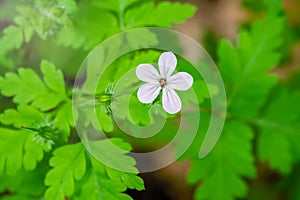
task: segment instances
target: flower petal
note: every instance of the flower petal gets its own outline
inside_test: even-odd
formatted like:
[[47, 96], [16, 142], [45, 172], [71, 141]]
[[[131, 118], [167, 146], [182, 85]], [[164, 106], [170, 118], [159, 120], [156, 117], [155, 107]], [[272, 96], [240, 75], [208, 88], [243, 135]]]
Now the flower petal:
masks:
[[136, 69], [136, 74], [138, 78], [142, 81], [147, 82], [158, 82], [160, 78], [160, 76], [156, 69], [150, 64], [140, 64]]
[[163, 89], [162, 101], [163, 107], [165, 111], [171, 114], [174, 114], [180, 111], [182, 106], [181, 100], [177, 93], [173, 90], [173, 89], [165, 87]]
[[163, 78], [169, 78], [174, 71], [176, 67], [177, 63], [177, 59], [175, 55], [171, 52], [163, 52], [160, 57], [158, 62], [160, 73]]
[[193, 84], [193, 77], [189, 74], [185, 72], [179, 72], [172, 76], [167, 80], [167, 86], [173, 89], [183, 91], [188, 90]]
[[149, 83], [141, 86], [138, 91], [137, 96], [140, 102], [141, 101], [143, 103], [149, 103], [153, 102], [158, 95], [161, 89], [160, 85], [157, 83]]

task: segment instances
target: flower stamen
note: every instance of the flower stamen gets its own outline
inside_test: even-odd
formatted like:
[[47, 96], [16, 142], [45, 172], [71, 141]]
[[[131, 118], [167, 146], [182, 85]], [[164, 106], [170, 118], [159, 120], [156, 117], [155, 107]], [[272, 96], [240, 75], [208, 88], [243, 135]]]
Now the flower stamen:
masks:
[[167, 84], [166, 81], [167, 80], [163, 78], [162, 77], [159, 81], [160, 86], [163, 87]]

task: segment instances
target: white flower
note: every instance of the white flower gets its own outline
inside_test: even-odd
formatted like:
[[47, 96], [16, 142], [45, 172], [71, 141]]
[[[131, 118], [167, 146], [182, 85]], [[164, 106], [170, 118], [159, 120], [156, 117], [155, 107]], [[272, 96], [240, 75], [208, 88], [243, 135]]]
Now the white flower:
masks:
[[185, 72], [179, 72], [173, 75], [172, 74], [176, 68], [177, 62], [176, 56], [171, 52], [166, 52], [161, 54], [158, 63], [160, 73], [150, 64], [141, 64], [137, 67], [136, 72], [137, 77], [142, 81], [147, 82], [139, 88], [137, 95], [139, 100], [143, 103], [150, 103], [154, 101], [162, 89], [162, 102], [164, 110], [170, 114], [174, 114], [180, 111], [182, 106], [181, 100], [177, 93], [174, 90], [184, 91], [189, 89], [193, 83], [193, 77], [189, 74]]

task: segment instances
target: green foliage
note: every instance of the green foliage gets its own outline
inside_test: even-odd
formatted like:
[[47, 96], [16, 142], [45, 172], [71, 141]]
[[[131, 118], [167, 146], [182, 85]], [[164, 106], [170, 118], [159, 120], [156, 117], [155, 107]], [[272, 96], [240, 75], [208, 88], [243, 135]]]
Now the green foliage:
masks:
[[5, 76], [0, 78], [0, 87], [1, 91], [4, 96], [10, 97], [14, 96], [13, 101], [18, 104], [23, 105], [31, 103], [35, 107], [40, 108], [43, 112], [54, 108], [60, 103], [67, 100], [67, 97], [65, 91], [64, 80], [61, 71], [55, 69], [54, 65], [44, 60], [41, 64], [41, 69], [44, 76], [44, 83], [32, 69], [18, 68], [18, 74], [9, 72]]
[[15, 194], [13, 195], [9, 195], [6, 197], [0, 198], [2, 199], [6, 199], [4, 198], [11, 199], [24, 199], [38, 199], [42, 196], [45, 191], [46, 188], [44, 184], [44, 176], [48, 169], [48, 167], [45, 163], [41, 162], [36, 170], [30, 172], [22, 170], [18, 171], [15, 175], [11, 176], [12, 175], [1, 174], [0, 177], [1, 180], [0, 185], [0, 192], [8, 191], [9, 192]]
[[[153, 0], [147, 1], [138, 0], [122, 1], [121, 0], [105, 1], [94, 0], [94, 4], [82, 2], [79, 7], [78, 11], [75, 15], [75, 21], [79, 21], [72, 28], [61, 31], [58, 35], [57, 40], [59, 44], [66, 46], [71, 46], [75, 48], [83, 47], [85, 49], [91, 49], [110, 35], [129, 29], [148, 26], [169, 27], [176, 23], [181, 23], [195, 14], [196, 8], [189, 4], [172, 3], [168, 2], [162, 2], [155, 4]], [[82, 16], [81, 13], [88, 11], [88, 15]], [[166, 16], [165, 10], [169, 10]], [[101, 28], [105, 26], [105, 29]]]
[[28, 1], [21, 6], [18, 6], [17, 8], [19, 15], [14, 18], [15, 25], [8, 26], [3, 32], [3, 36], [0, 39], [0, 64], [5, 65], [3, 66], [13, 67], [14, 62], [10, 59], [6, 58], [8, 53], [13, 50], [20, 48], [24, 43], [30, 42], [35, 32], [43, 39], [45, 39], [50, 36], [53, 35], [63, 27], [73, 24], [70, 18], [70, 14], [76, 11], [77, 6], [74, 0], [59, 0], [41, 1], [35, 0], [37, 1]]
[[[86, 51], [113, 34], [136, 27], [154, 26], [169, 27], [176, 23], [181, 23], [194, 14], [196, 9], [193, 5], [176, 3], [133, 0], [88, 1], [58, 0], [43, 1], [37, 0], [9, 2], [9, 6], [15, 7], [17, 16], [11, 16], [9, 23], [0, 36], [0, 68], [9, 67], [16, 69], [3, 74], [0, 78], [0, 92], [8, 101], [12, 100], [13, 104], [3, 106], [4, 111], [0, 116], [1, 129], [0, 134], [0, 185], [1, 199], [44, 199], [57, 200], [66, 198], [75, 199], [132, 199], [124, 192], [128, 189], [144, 190], [143, 180], [137, 176], [136, 161], [126, 154], [132, 150], [130, 145], [118, 138], [102, 140], [96, 140], [91, 143], [97, 150], [95, 156], [105, 163], [104, 164], [89, 155], [82, 144], [78, 142], [79, 138], [74, 128], [79, 115], [77, 108], [73, 106], [70, 95], [71, 82], [74, 77], [64, 77], [62, 71], [51, 62], [38, 58], [47, 47], [47, 56], [51, 57], [52, 49], [60, 49], [61, 45]], [[134, 52], [114, 63], [103, 84], [97, 89], [97, 94], [94, 102], [85, 102], [83, 97], [83, 104], [88, 108], [79, 116], [84, 116], [85, 128], [91, 125], [99, 132], [99, 121], [104, 132], [114, 132], [114, 125], [111, 117], [118, 99], [119, 95], [110, 84], [118, 80], [126, 72], [147, 59], [151, 62], [158, 59], [159, 53], [155, 51], [145, 51], [141, 53]], [[157, 44], [158, 40], [152, 32], [146, 31], [141, 35], [125, 39], [132, 47], [138, 48], [140, 44], [136, 42], [136, 38]], [[132, 110], [134, 121], [146, 124], [150, 121], [141, 117], [143, 113]], [[90, 95], [89, 84], [95, 84], [95, 80], [90, 79], [89, 74], [85, 81], [84, 94], [78, 95]], [[40, 73], [27, 67], [35, 65], [38, 60], [42, 60], [40, 66]], [[90, 119], [90, 112], [95, 104], [97, 119]], [[122, 172], [103, 165], [106, 164], [135, 173]], [[70, 67], [76, 67], [76, 64], [68, 61]], [[138, 80], [134, 80], [127, 85], [136, 84]], [[36, 48], [34, 54], [30, 53], [32, 47]], [[165, 10], [169, 10], [168, 16], [164, 16]], [[111, 143], [120, 148], [111, 148]], [[139, 103], [134, 99], [133, 106]], [[99, 72], [92, 71], [88, 73], [94, 74]], [[20, 65], [26, 68], [17, 67]], [[122, 45], [122, 41], [117, 41]], [[155, 15], [155, 18], [149, 17]]]
[[[280, 14], [277, 3], [267, 13], [263, 21], [255, 21], [251, 26], [250, 30], [243, 30], [237, 39], [237, 44], [234, 48], [228, 41], [221, 41], [218, 51], [219, 63], [219, 67], [225, 83], [228, 101], [228, 109], [227, 118], [220, 140], [215, 147], [212, 153], [202, 160], [196, 159], [191, 160], [193, 164], [188, 178], [189, 182], [194, 184], [200, 181], [204, 181], [197, 189], [195, 195], [195, 199], [228, 200], [239, 198], [245, 198], [248, 192], [246, 182], [243, 178], [253, 179], [256, 175], [256, 170], [254, 164], [253, 149], [252, 145], [254, 136], [254, 132], [248, 123], [252, 124], [256, 122], [255, 118], [258, 117], [272, 89], [277, 84], [277, 77], [268, 74], [268, 70], [272, 69], [279, 63], [280, 55], [278, 51], [282, 44], [281, 33], [282, 35], [284, 21]], [[289, 172], [292, 161], [291, 156], [296, 150], [290, 149], [289, 140], [296, 140], [295, 131], [298, 127], [290, 131], [293, 139], [284, 139], [289, 135], [283, 133], [277, 126], [286, 129], [286, 124], [282, 125], [276, 121], [269, 123], [269, 120], [263, 120], [268, 116], [278, 116], [278, 119], [282, 119], [290, 110], [286, 111], [281, 111], [282, 115], [278, 115], [278, 107], [282, 102], [283, 98], [275, 97], [279, 100], [272, 105], [269, 112], [273, 113], [263, 115], [262, 120], [258, 120], [259, 128], [259, 138], [258, 153], [261, 160], [270, 162], [271, 167], [282, 172]], [[294, 108], [296, 100], [289, 99], [290, 109]], [[187, 156], [196, 154], [192, 147], [191, 152], [187, 152]], [[275, 125], [275, 130], [269, 129], [271, 125]], [[197, 139], [196, 144], [200, 145], [201, 139]], [[270, 111], [275, 108], [274, 112]]]
[[149, 105], [141, 104], [140, 103], [137, 97], [133, 96], [131, 98], [129, 106], [135, 109], [132, 109], [128, 112], [130, 112], [130, 116], [133, 121], [137, 124], [146, 125], [150, 123], [151, 121], [151, 119], [149, 115], [145, 115], [145, 113], [149, 113], [149, 109], [150, 107]]
[[0, 120], [2, 124], [7, 125], [12, 125], [16, 128], [21, 128], [21, 126], [28, 127], [34, 126], [35, 124], [39, 124], [46, 120], [46, 115], [42, 113], [36, 109], [30, 106], [24, 105], [23, 106], [19, 106], [17, 110], [13, 109], [9, 109], [5, 110], [3, 114], [0, 115]]
[[[145, 189], [143, 180], [137, 175], [136, 160], [127, 154], [134, 150], [148, 151], [156, 148], [174, 137], [178, 127], [179, 115], [167, 115], [158, 105], [162, 103], [160, 95], [153, 104], [146, 105], [139, 102], [134, 91], [132, 97], [127, 91], [141, 84], [133, 70], [141, 63], [157, 63], [161, 52], [149, 49], [134, 51], [122, 56], [113, 62], [105, 71], [101, 71], [108, 60], [111, 53], [117, 53], [125, 44], [137, 49], [142, 44], [159, 44], [161, 39], [149, 30], [143, 30], [142, 34], [131, 35], [117, 40], [110, 48], [96, 54], [104, 60], [88, 60], [86, 76], [79, 80], [82, 88], [73, 88], [74, 75], [64, 76], [64, 70], [76, 71], [80, 64], [75, 62], [86, 56], [87, 51], [114, 34], [140, 27], [155, 27], [170, 28], [175, 24], [183, 22], [195, 14], [196, 7], [190, 4], [171, 1], [115, 0], [93, 0], [89, 1], [61, 0], [44, 0], [10, 1], [1, 1], [0, 16], [0, 67], [2, 73], [0, 77], [1, 106], [0, 125], [0, 198], [6, 200], [25, 200], [30, 199], [69, 200], [127, 200], [132, 199], [126, 192], [129, 188], [140, 191]], [[228, 200], [252, 198], [252, 193], [256, 192], [255, 187], [260, 187], [260, 172], [269, 168], [280, 175], [272, 184], [285, 190], [283, 198], [297, 199], [299, 195], [299, 173], [300, 149], [298, 142], [300, 138], [299, 75], [284, 82], [270, 72], [282, 62], [289, 62], [290, 48], [299, 37], [297, 24], [286, 16], [280, 0], [251, 1], [245, 0], [244, 5], [264, 19], [243, 26], [235, 45], [226, 40], [222, 40], [217, 48], [218, 66], [225, 84], [227, 97], [227, 116], [224, 128], [219, 141], [211, 153], [205, 159], [199, 159], [198, 154], [211, 117], [218, 117], [219, 112], [211, 113], [210, 99], [221, 92], [213, 83], [205, 83], [202, 78], [188, 61], [178, 57], [178, 71], [185, 71], [193, 75], [194, 81], [193, 88], [196, 93], [197, 100], [191, 98], [193, 91], [179, 92], [182, 99], [183, 108], [187, 108], [186, 118], [181, 121], [184, 126], [184, 134], [179, 139], [194, 142], [181, 158], [190, 158], [191, 166], [187, 179], [190, 184], [196, 185], [194, 198], [198, 200]], [[116, 126], [114, 119], [140, 126], [151, 125], [153, 112], [168, 118], [164, 128], [157, 136], [137, 142]], [[201, 119], [197, 136], [193, 141], [189, 128], [193, 126], [195, 113], [191, 105], [200, 107]], [[82, 127], [75, 127], [95, 134], [79, 138], [74, 126], [78, 119]], [[126, 73], [127, 78], [122, 84], [122, 91], [116, 86]], [[62, 70], [58, 68], [60, 60], [68, 64]], [[129, 111], [122, 105], [128, 99]], [[71, 95], [72, 91], [75, 98], [79, 102], [72, 102]], [[16, 9], [11, 13], [5, 9], [10, 7]], [[51, 58], [51, 62], [43, 60], [44, 56]], [[100, 80], [94, 75], [103, 73]], [[40, 62], [39, 71], [34, 67]], [[178, 145], [177, 151], [184, 147]], [[129, 140], [130, 144], [124, 141], [124, 138]], [[207, 64], [201, 61], [201, 66]], [[250, 189], [251, 196], [247, 197]], [[104, 133], [108, 138], [104, 139]]]
[[88, 178], [86, 184], [83, 185], [83, 191], [74, 199], [87, 199], [87, 198], [95, 200], [110, 199], [116, 200], [119, 199], [132, 199], [127, 195], [122, 193], [127, 189], [124, 185], [117, 182], [114, 182], [109, 179], [106, 174], [104, 166], [97, 162], [98, 161], [93, 160], [93, 171], [91, 172], [90, 173]]
[[5, 61], [5, 57], [6, 53], [10, 51], [15, 49], [20, 48], [23, 42], [23, 38], [22, 31], [19, 27], [14, 26], [10, 26], [3, 30], [3, 35], [1, 39], [0, 40], [0, 47], [1, 45], [0, 54], [0, 63], [5, 62], [4, 64], [11, 65], [13, 61], [9, 60]]
[[143, 183], [142, 179], [133, 174], [130, 174], [113, 170], [113, 169], [106, 167], [91, 157], [91, 163], [93, 167], [92, 170], [88, 173], [86, 181], [83, 185], [81, 189], [75, 197], [75, 199], [85, 199], [100, 200], [109, 199], [116, 200], [123, 199], [121, 200], [133, 199], [126, 194], [122, 193], [128, 188], [140, 190], [144, 189]]
[[[4, 77], [0, 77], [0, 87], [1, 93], [5, 96], [9, 97], [13, 97], [14, 102], [20, 105], [30, 105], [44, 112], [49, 112], [49, 120], [53, 122], [55, 127], [58, 128], [68, 136], [70, 132], [70, 127], [74, 127], [74, 122], [72, 112], [72, 104], [67, 94], [65, 86], [64, 78], [62, 74], [61, 70], [55, 68], [53, 64], [47, 61], [42, 61], [41, 65], [41, 69], [43, 76], [43, 81], [32, 69], [22, 68], [18, 68], [18, 74], [10, 72], [6, 73]], [[29, 117], [28, 120], [32, 120]]]
[[188, 177], [188, 181], [194, 184], [203, 179], [201, 186], [197, 188], [195, 195], [196, 199], [235, 199], [232, 197], [242, 198], [247, 195], [247, 187], [246, 182], [242, 177], [255, 178], [255, 168], [253, 164], [254, 158], [252, 155], [252, 142], [254, 135], [250, 127], [241, 123], [233, 121], [228, 121], [225, 126], [219, 142], [214, 149], [212, 153], [202, 160], [196, 158], [192, 160], [193, 164]]
[[46, 185], [51, 186], [47, 190], [45, 195], [46, 199], [60, 200], [64, 200], [66, 196], [69, 197], [73, 194], [74, 190], [74, 181], [82, 179], [85, 173], [86, 169], [86, 165], [85, 152], [84, 148], [81, 143], [74, 145], [67, 145], [60, 148], [54, 151], [53, 156], [50, 161], [50, 166], [55, 167], [48, 172], [45, 181]]
[[[166, 2], [162, 2], [155, 5], [155, 3], [150, 1], [145, 3], [139, 7], [131, 9], [125, 13], [125, 24], [126, 28], [131, 28], [145, 26], [149, 26], [170, 27], [174, 23], [183, 23], [186, 19], [190, 17], [195, 13], [196, 9], [195, 7], [188, 4], [181, 4], [176, 2], [174, 3]], [[165, 13], [165, 10], [168, 10], [168, 13]], [[147, 17], [141, 17], [145, 15]], [[175, 15], [172, 13], [176, 13]]]
[[298, 122], [300, 118], [299, 113], [300, 107], [297, 105], [300, 99], [300, 94], [297, 92], [291, 94], [287, 91], [282, 89], [277, 89], [275, 94], [271, 97], [274, 100], [269, 104], [267, 105], [266, 109], [260, 119], [257, 120], [257, 122], [260, 132], [258, 139], [258, 145], [257, 147], [258, 155], [261, 161], [267, 161], [270, 165], [270, 167], [284, 174], [290, 173], [294, 163], [299, 161], [300, 157], [300, 149], [298, 144], [297, 146], [297, 141], [299, 141], [300, 137], [299, 131], [300, 127]]
[[[111, 14], [107, 11], [98, 8], [89, 2], [80, 3], [78, 11], [74, 15], [74, 20], [78, 23], [74, 23], [69, 29], [64, 29], [57, 34], [56, 40], [59, 45], [67, 46], [71, 46], [74, 48], [79, 48], [83, 47], [86, 51], [96, 46], [99, 42], [103, 40], [108, 36], [118, 32], [117, 19]], [[82, 15], [83, 12], [86, 15]]]
[[[127, 195], [122, 193], [128, 188], [140, 190], [144, 189], [143, 180], [134, 174], [124, 173], [107, 167], [94, 158], [90, 157], [81, 143], [71, 145], [67, 145], [55, 150], [54, 155], [50, 161], [50, 165], [54, 168], [48, 172], [45, 181], [46, 185], [50, 186], [47, 190], [45, 195], [46, 199], [64, 200], [66, 196], [69, 197], [73, 196], [76, 199], [93, 199], [97, 200], [112, 199], [132, 199]], [[97, 149], [102, 152], [101, 154], [102, 157], [106, 152], [110, 152], [109, 148], [105, 148], [106, 141], [104, 140], [96, 143], [104, 149]], [[120, 154], [112, 152], [111, 157], [115, 159], [119, 157], [118, 162], [127, 166], [126, 162], [123, 162], [125, 157]], [[111, 159], [104, 158], [108, 161]], [[79, 188], [77, 184], [81, 184]], [[130, 157], [126, 156], [128, 160]], [[115, 140], [116, 142], [120, 140]]]
[[[61, 144], [65, 137], [66, 130], [70, 131], [69, 127], [75, 125], [72, 115], [73, 110], [72, 105], [66, 93], [64, 79], [61, 71], [56, 69], [54, 65], [44, 60], [41, 65], [41, 71], [43, 75], [43, 80], [31, 69], [20, 68], [17, 74], [10, 72], [1, 77], [1, 92], [6, 96], [14, 96], [13, 100], [19, 105], [17, 110], [11, 109], [7, 109], [4, 113], [0, 115], [0, 121], [3, 125], [16, 127], [15, 129], [1, 128], [1, 143], [0, 172], [11, 176], [17, 173], [22, 169], [28, 170], [32, 170], [36, 169], [37, 165], [44, 157], [44, 151], [48, 151], [53, 148], [53, 144]], [[89, 189], [83, 191], [79, 190], [78, 182], [84, 187], [86, 185], [95, 187], [91, 198], [98, 199], [131, 199], [128, 195], [122, 194], [127, 188], [140, 190], [144, 188], [142, 179], [133, 174], [120, 172], [106, 167], [95, 159], [91, 165], [90, 159], [81, 143], [74, 145], [69, 145], [63, 146], [54, 151], [54, 155], [50, 160], [50, 166], [54, 168], [48, 172], [44, 182], [49, 187], [45, 193], [45, 199], [62, 199], [75, 195], [73, 199], [87, 199], [86, 195], [90, 195]], [[109, 150], [108, 141], [103, 140], [94, 143], [98, 150], [97, 153], [107, 162], [113, 165], [122, 167], [124, 165], [128, 170], [137, 172], [134, 159], [123, 154], [131, 150], [130, 146], [118, 139], [110, 141], [126, 150], [113, 149]], [[10, 196], [7, 198], [30, 198], [29, 196], [19, 194], [15, 196]], [[39, 88], [28, 97], [26, 95], [32, 90], [32, 86]], [[57, 103], [51, 104], [51, 98], [55, 99]], [[19, 130], [22, 126], [27, 130]], [[107, 171], [103, 174], [99, 169]], [[3, 186], [13, 191], [9, 186]], [[20, 87], [20, 89], [13, 87], [11, 85]], [[92, 167], [87, 170], [87, 166]]]
[[21, 130], [12, 130], [4, 128], [1, 128], [1, 143], [0, 141], [1, 146], [0, 169], [0, 174], [4, 173], [10, 175], [15, 175], [19, 170], [23, 168], [26, 170], [32, 170], [36, 168], [36, 164], [43, 159], [44, 154], [42, 146], [33, 141], [34, 135], [28, 131]]
[[[277, 51], [281, 44], [280, 35], [283, 29], [283, 20], [280, 16], [268, 15], [268, 13], [263, 22], [255, 21], [251, 27], [251, 32], [247, 31], [243, 31], [239, 37], [236, 49], [234, 48], [226, 41], [221, 42], [219, 49], [219, 66], [227, 87], [227, 92], [229, 108], [229, 114], [241, 118], [250, 118], [254, 117], [258, 114], [259, 110], [264, 103], [270, 90], [276, 83], [276, 78], [265, 72], [278, 64], [280, 55]], [[254, 91], [253, 88], [257, 88]]]
[[137, 173], [137, 169], [135, 167], [136, 162], [133, 158], [126, 155], [125, 154], [132, 150], [132, 147], [127, 143], [118, 138], [111, 138], [113, 139], [101, 140], [93, 142], [90, 142], [90, 148], [93, 149], [93, 155], [106, 165], [122, 171], [135, 172]]
[[29, 106], [20, 106], [18, 110], [8, 109], [2, 114], [0, 116], [0, 122], [5, 125], [13, 125], [16, 129], [1, 128], [1, 137], [4, 137], [1, 141], [1, 157], [0, 172], [4, 172], [8, 174], [12, 175], [22, 168], [26, 170], [35, 170], [37, 162], [41, 161], [44, 155], [44, 151], [49, 151], [50, 149], [49, 144], [45, 141], [39, 143], [37, 139], [40, 137], [40, 134], [44, 134], [46, 131], [37, 132], [33, 132], [28, 130], [20, 130], [21, 126], [28, 127], [34, 127], [38, 129], [45, 121], [46, 116], [44, 114]]
[[33, 101], [37, 98], [38, 95], [42, 93], [46, 89], [44, 85], [40, 79], [33, 70], [29, 69], [21, 68], [18, 71], [18, 75], [14, 73], [8, 73], [4, 76], [6, 77], [1, 77], [0, 82], [0, 86], [2, 94], [9, 97], [14, 96], [13, 102], [20, 104], [26, 104]]

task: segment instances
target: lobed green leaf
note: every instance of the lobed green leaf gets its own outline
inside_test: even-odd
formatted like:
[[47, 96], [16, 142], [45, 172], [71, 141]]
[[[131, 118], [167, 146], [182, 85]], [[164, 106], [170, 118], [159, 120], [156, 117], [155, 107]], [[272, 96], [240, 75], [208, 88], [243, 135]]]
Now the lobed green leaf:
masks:
[[48, 172], [45, 180], [45, 184], [49, 187], [45, 194], [45, 198], [51, 200], [63, 200], [67, 197], [69, 197], [73, 194], [75, 181], [82, 179], [85, 173], [86, 169], [86, 165], [85, 150], [81, 143], [76, 144], [63, 146], [57, 149], [53, 152], [53, 156], [50, 160], [50, 164], [53, 168]]

